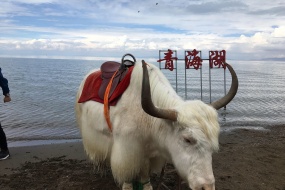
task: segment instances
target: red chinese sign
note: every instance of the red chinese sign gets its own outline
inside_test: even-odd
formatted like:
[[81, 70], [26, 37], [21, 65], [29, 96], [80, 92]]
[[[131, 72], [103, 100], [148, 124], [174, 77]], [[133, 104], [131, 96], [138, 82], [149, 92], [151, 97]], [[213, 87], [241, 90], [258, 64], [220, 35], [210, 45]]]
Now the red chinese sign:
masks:
[[172, 57], [173, 51], [169, 49], [168, 50], [166, 53], [163, 54], [165, 54], [164, 59], [159, 59], [157, 62], [165, 61], [165, 69], [170, 69], [168, 70], [173, 71], [174, 67], [173, 60], [177, 60], [177, 57]]
[[225, 63], [226, 55], [226, 51], [224, 50], [220, 51], [209, 51], [209, 56], [210, 68], [213, 68], [214, 66], [218, 66], [219, 69], [221, 66], [225, 69], [226, 68], [226, 64], [223, 63]]
[[190, 69], [193, 65], [193, 68], [197, 70], [202, 66], [201, 61], [202, 63], [202, 60], [200, 56], [200, 52], [195, 49], [192, 51], [185, 51], [185, 69]]

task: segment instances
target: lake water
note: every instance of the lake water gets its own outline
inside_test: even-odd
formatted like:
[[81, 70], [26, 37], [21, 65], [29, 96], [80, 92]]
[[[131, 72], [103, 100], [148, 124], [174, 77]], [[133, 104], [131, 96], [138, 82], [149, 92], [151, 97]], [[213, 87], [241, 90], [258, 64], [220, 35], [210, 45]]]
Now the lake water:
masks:
[[[9, 146], [19, 146], [31, 144], [40, 144], [44, 143], [80, 140], [80, 134], [76, 125], [74, 109], [75, 96], [79, 85], [83, 77], [92, 69], [100, 67], [101, 63], [111, 59], [106, 58], [101, 60], [78, 60], [54, 59], [10, 58], [0, 58], [0, 65], [4, 76], [9, 80], [12, 102], [8, 103], [1, 103], [0, 116], [0, 120], [8, 139]], [[285, 62], [270, 62], [252, 61], [248, 62], [236, 61], [229, 61], [237, 73], [239, 80], [239, 89], [237, 94], [233, 101], [228, 105], [226, 110], [219, 110], [220, 120], [222, 130], [229, 130], [238, 128], [261, 129], [268, 126], [281, 124], [285, 124], [285, 100], [284, 96], [285, 92], [285, 75], [284, 77], [285, 66]], [[201, 99], [200, 72], [193, 69], [187, 71], [187, 99]], [[211, 99], [214, 100], [219, 98], [224, 95], [224, 73], [223, 69], [211, 69]], [[204, 62], [202, 69], [202, 100], [207, 103], [210, 101], [209, 82], [209, 74], [208, 63]], [[178, 75], [177, 86], [179, 95], [185, 98], [185, 74], [182, 62], [178, 62]], [[163, 71], [175, 89], [176, 87], [175, 71], [163, 70]], [[230, 75], [226, 71], [226, 88], [229, 89], [230, 81]], [[152, 61], [145, 59], [158, 65], [154, 59]], [[120, 61], [119, 57], [116, 61]]]

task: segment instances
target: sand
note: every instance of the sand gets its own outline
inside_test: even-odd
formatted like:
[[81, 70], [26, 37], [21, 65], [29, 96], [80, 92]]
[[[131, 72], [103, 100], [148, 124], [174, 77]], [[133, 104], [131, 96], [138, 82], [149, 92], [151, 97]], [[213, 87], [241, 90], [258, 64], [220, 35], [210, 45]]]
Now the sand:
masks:
[[[118, 185], [114, 182], [110, 170], [103, 176], [95, 170], [84, 153], [82, 142], [77, 142], [34, 146], [14, 147], [10, 149], [11, 158], [0, 162], [0, 190], [17, 189], [95, 189], [100, 190], [115, 189], [119, 189]], [[213, 168], [216, 181], [216, 190], [285, 190], [285, 125], [281, 125], [268, 128], [262, 131], [244, 129], [240, 129], [228, 132], [222, 132], [220, 136], [220, 148], [219, 152], [213, 155]], [[177, 177], [176, 173], [172, 173], [165, 176], [163, 182], [167, 185], [169, 189], [175, 189], [175, 185]], [[152, 175], [151, 180], [156, 190], [160, 180], [159, 175]], [[171, 165], [168, 165], [167, 170], [173, 169]], [[188, 189], [184, 184], [181, 189]]]
[[13, 147], [9, 149], [11, 156], [12, 157], [8, 159], [3, 161], [0, 161], [0, 175], [9, 175], [13, 173], [15, 173], [14, 169], [19, 167], [28, 162], [34, 163], [37, 162], [48, 159], [49, 158], [64, 157], [67, 159], [85, 160], [88, 158], [87, 157], [84, 152], [83, 146], [81, 141], [78, 142], [64, 143], [51, 144], [31, 146], [15, 147]]

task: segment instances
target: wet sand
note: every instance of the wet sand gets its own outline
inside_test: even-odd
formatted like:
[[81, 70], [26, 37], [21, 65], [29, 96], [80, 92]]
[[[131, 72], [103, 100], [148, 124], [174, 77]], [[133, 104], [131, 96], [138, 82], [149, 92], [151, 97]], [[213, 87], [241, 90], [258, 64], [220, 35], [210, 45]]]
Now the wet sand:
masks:
[[[0, 190], [17, 189], [95, 189], [99, 190], [120, 189], [113, 180], [110, 170], [103, 176], [95, 170], [84, 153], [83, 147], [81, 142], [66, 143], [34, 146], [18, 147], [10, 148], [11, 158], [4, 161], [0, 161]], [[269, 127], [268, 130], [261, 131], [244, 129], [240, 129], [228, 132], [222, 132], [220, 136], [220, 148], [219, 152], [213, 155], [213, 168], [216, 180], [216, 190], [285, 190], [285, 124], [279, 126]], [[177, 177], [175, 173], [171, 173], [164, 177], [164, 183], [171, 189], [175, 189], [175, 185]], [[153, 175], [151, 179], [155, 189], [160, 181], [158, 175]], [[181, 189], [188, 189], [183, 184]], [[167, 170], [172, 169], [170, 165]]]
[[29, 146], [15, 147], [10, 148], [10, 152], [11, 156], [8, 160], [0, 161], [0, 175], [9, 175], [15, 173], [16, 171], [15, 169], [22, 166], [23, 165], [28, 162], [33, 163], [45, 160], [51, 158], [61, 157], [65, 157], [67, 159], [85, 160], [88, 158], [87, 157], [84, 152], [83, 146], [81, 140], [80, 142], [62, 143], [42, 145]]

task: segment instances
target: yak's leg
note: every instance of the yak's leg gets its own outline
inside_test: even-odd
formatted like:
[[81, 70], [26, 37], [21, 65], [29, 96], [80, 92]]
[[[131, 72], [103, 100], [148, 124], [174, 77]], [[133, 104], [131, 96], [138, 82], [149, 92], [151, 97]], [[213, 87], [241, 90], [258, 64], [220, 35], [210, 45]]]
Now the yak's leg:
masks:
[[[122, 190], [133, 190], [134, 189], [133, 184], [134, 183], [125, 182], [122, 187]], [[143, 190], [153, 190], [153, 186], [152, 188], [150, 181], [149, 181], [145, 183], [141, 183], [142, 187], [143, 185]]]
[[143, 190], [153, 190], [153, 188], [150, 182], [147, 183], [143, 185]]
[[131, 183], [124, 182], [123, 187], [122, 185], [122, 190], [133, 190], [133, 184]]
[[[142, 167], [144, 163], [143, 159], [144, 157], [144, 152], [142, 148], [142, 143], [139, 142], [135, 136], [128, 135], [128, 137], [126, 137], [118, 136], [114, 135], [114, 143], [112, 148], [111, 159], [111, 167], [113, 175], [116, 180], [119, 184], [123, 184], [124, 182], [128, 182], [130, 183], [136, 179], [138, 177]], [[126, 187], [126, 189], [128, 185], [124, 183], [124, 187]]]
[[[137, 180], [138, 180], [140, 184], [138, 185], [143, 186], [143, 190], [153, 190], [153, 189], [150, 182], [150, 174], [149, 161], [146, 161], [144, 165], [142, 167]], [[133, 184], [134, 183], [129, 182], [125, 182], [122, 187], [123, 190], [132, 190], [134, 189]]]
[[150, 163], [148, 159], [146, 160], [145, 161], [145, 162], [141, 169], [140, 176], [139, 180], [140, 182], [143, 186], [143, 190], [153, 190], [153, 189], [150, 182]]

